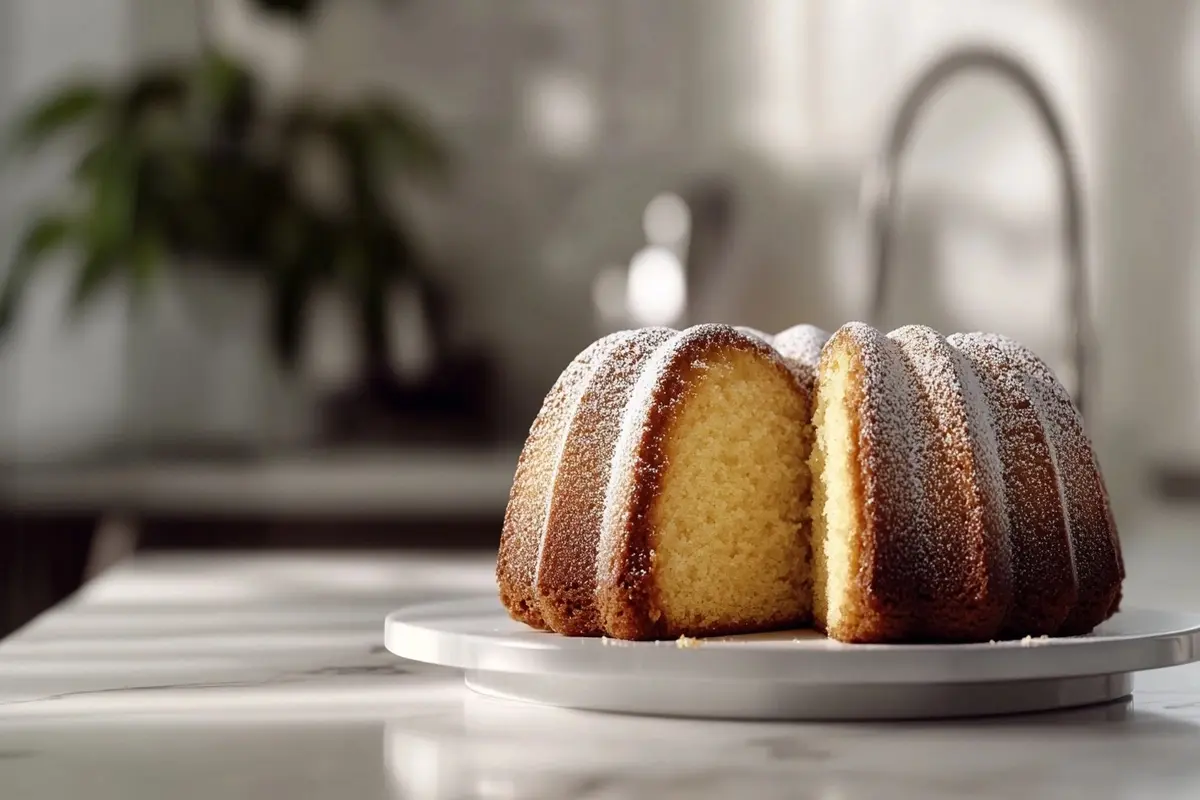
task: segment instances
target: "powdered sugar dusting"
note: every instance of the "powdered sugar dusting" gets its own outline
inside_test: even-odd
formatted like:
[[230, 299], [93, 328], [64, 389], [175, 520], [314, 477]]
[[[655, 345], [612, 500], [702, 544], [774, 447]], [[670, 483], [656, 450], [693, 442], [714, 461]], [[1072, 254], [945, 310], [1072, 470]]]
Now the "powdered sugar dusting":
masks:
[[[660, 388], [670, 368], [680, 360], [681, 354], [696, 338], [731, 329], [725, 325], [703, 324], [692, 327], [661, 344], [646, 363], [634, 387], [623, 417], [612, 460], [612, 469], [605, 500], [605, 512], [597, 560], [598, 585], [611, 584], [617, 580], [618, 558], [625, 543], [624, 536], [629, 527], [633, 494], [637, 483], [656, 480], [666, 465], [645, 458], [642, 445], [651, 411], [660, 408], [669, 415], [673, 406], [683, 401], [682, 397], [668, 397]], [[698, 360], [690, 364], [692, 369], [703, 370], [708, 365]], [[759, 342], [764, 350], [771, 349], [763, 342]], [[645, 576], [631, 575], [635, 579]]]
[[594, 343], [573, 359], [551, 388], [534, 420], [519, 459], [506, 511], [497, 562], [497, 578], [503, 603], [514, 616], [537, 628], [544, 623], [534, 603], [534, 585], [538, 558], [556, 469], [570, 419], [586, 381], [594, 368], [593, 358], [607, 346], [606, 339]]
[[[562, 430], [558, 437], [557, 448], [553, 459], [549, 481], [549, 487], [545, 500], [546, 506], [544, 518], [548, 518], [553, 501], [555, 486], [560, 476], [564, 451], [567, 445], [568, 435], [572, 425], [577, 418], [580, 404], [598, 369], [629, 337], [629, 332], [622, 331], [601, 338], [587, 350], [590, 356], [585, 370], [572, 384], [572, 390], [561, 406], [563, 417], [561, 424]], [[540, 537], [539, 552], [539, 561], [541, 556], [541, 547], [545, 541], [544, 531]]]
[[[667, 396], [663, 382], [700, 338], [716, 337], [759, 350], [792, 373], [811, 394], [821, 357], [837, 347], [853, 354], [859, 373], [859, 447], [868, 515], [875, 523], [871, 574], [862, 576], [891, 607], [913, 616], [917, 636], [925, 619], [956, 617], [974, 637], [1085, 633], [1112, 613], [1123, 576], [1119, 540], [1093, 448], [1070, 397], [1045, 363], [1012, 339], [992, 334], [957, 334], [946, 339], [925, 326], [906, 326], [888, 334], [853, 321], [831, 336], [815, 326], [797, 325], [773, 336], [751, 328], [701, 324], [682, 332], [656, 327], [605, 336], [574, 359], [552, 387], [532, 425], [514, 477], [496, 568], [502, 598], [514, 616], [538, 627], [551, 611], [548, 595], [537, 592], [543, 568], [550, 587], [568, 585], [592, 598], [583, 615], [594, 614], [596, 587], [644, 578], [648, 562], [631, 571], [622, 561], [638, 487], [655, 482], [666, 464], [645, 455], [660, 443], [646, 439], [652, 414], [670, 414], [683, 396]], [[706, 370], [704, 358], [689, 360], [690, 369]]]
[[954, 334], [948, 341], [970, 360], [983, 385], [998, 436], [1011, 529], [1010, 534], [1013, 557], [1014, 599], [1004, 626], [1007, 635], [1055, 633], [1075, 600], [1077, 586], [1057, 459], [1049, 441], [1046, 427], [1023, 372], [1011, 366], [993, 338], [979, 334]]
[[920, 585], [918, 571], [925, 560], [927, 534], [925, 486], [920, 479], [926, 459], [923, 448], [929, 437], [915, 432], [925, 430], [916, 414], [917, 392], [916, 382], [904, 365], [899, 344], [865, 323], [851, 322], [841, 327], [831, 338], [827, 354], [844, 349], [853, 353], [859, 366], [862, 389], [861, 405], [856, 409], [859, 417], [859, 449], [866, 502], [871, 505], [876, 518], [886, 520], [890, 528], [885, 536], [875, 535], [875, 565], [886, 565], [886, 572], [878, 571], [863, 576], [873, 586], [898, 599], [911, 596], [911, 588]]
[[[1078, 414], [1062, 386], [1044, 363], [1024, 347], [1004, 337], [981, 334], [956, 335], [947, 340], [923, 326], [906, 326], [886, 336], [862, 323], [852, 323], [835, 333], [834, 341], [857, 355], [861, 370], [860, 449], [869, 517], [883, 527], [874, 532], [875, 559], [867, 581], [897, 609], [913, 609], [922, 618], [932, 617], [936, 608], [976, 610], [976, 635], [992, 626], [989, 637], [1049, 633], [1072, 635], [1089, 630], [1112, 613], [1120, 582], [1120, 551], [1095, 457]], [[1074, 574], [1078, 581], [1078, 603], [1072, 604]], [[1006, 554], [1016, 562], [1006, 571]]]
[[818, 363], [824, 347], [830, 338], [830, 333], [818, 327], [807, 324], [799, 324], [782, 331], [773, 338], [772, 344], [785, 357], [799, 362], [815, 369]]
[[773, 343], [773, 337], [769, 334], [755, 328], [744, 326], [735, 326], [735, 330], [763, 341], [769, 344]]
[[994, 430], [979, 381], [965, 358], [929, 327], [912, 325], [895, 330], [888, 336], [900, 344], [903, 361], [915, 384], [917, 421], [903, 437], [919, 449], [923, 468], [921, 479], [926, 486], [923, 533], [919, 547], [926, 557], [922, 565], [924, 595], [949, 600], [984, 617], [994, 614], [997, 629], [1012, 595], [1007, 513], [1004, 504], [1002, 476]]
[[[629, 526], [630, 502], [636, 481], [642, 479], [638, 472], [639, 448], [652, 404], [657, 400], [657, 389], [665, 373], [666, 366], [674, 360], [682, 344], [683, 334], [677, 334], [657, 347], [637, 378], [624, 413], [621, 418], [619, 432], [613, 454], [610, 478], [606, 489], [604, 509], [597, 555], [596, 572], [598, 586], [612, 585], [617, 579], [618, 558], [624, 542], [623, 537]], [[646, 470], [653, 469], [653, 465], [642, 465]]]
[[827, 331], [808, 324], [799, 324], [785, 330], [774, 336], [771, 342], [775, 349], [783, 356], [789, 367], [799, 380], [807, 392], [811, 394], [815, 384], [817, 368], [822, 351], [831, 336]]
[[[611, 464], [624, 415], [638, 377], [653, 351], [677, 332], [667, 328], [646, 328], [612, 335], [607, 346], [593, 357], [594, 368], [574, 410], [559, 462], [538, 565], [539, 598], [543, 615], [554, 625], [555, 620], [578, 628], [571, 633], [582, 634], [599, 624], [595, 615], [595, 562]], [[562, 620], [562, 613], [551, 607], [556, 598], [574, 606], [575, 620]]]
[[1063, 502], [1066, 510], [1074, 565], [1079, 589], [1079, 601], [1064, 624], [1064, 633], [1076, 633], [1089, 630], [1109, 616], [1112, 600], [1120, 585], [1120, 543], [1112, 519], [1097, 460], [1079, 414], [1066, 391], [1046, 364], [1032, 352], [1010, 338], [994, 334], [972, 334], [975, 340], [988, 344], [1007, 369], [1022, 377], [1030, 399], [1043, 423], [1060, 477]]

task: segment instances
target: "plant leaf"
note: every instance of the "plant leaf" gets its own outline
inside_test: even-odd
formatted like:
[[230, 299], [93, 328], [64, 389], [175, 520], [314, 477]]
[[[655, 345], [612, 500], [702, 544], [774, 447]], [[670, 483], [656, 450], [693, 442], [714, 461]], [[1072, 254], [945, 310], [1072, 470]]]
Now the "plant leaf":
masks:
[[198, 125], [213, 132], [221, 139], [228, 139], [241, 143], [252, 131], [261, 110], [259, 106], [259, 87], [252, 72], [233, 58], [216, 51], [208, 51], [194, 73], [194, 98]]
[[119, 168], [118, 162], [126, 156], [131, 144], [121, 137], [97, 137], [95, 144], [85, 150], [76, 164], [73, 174], [74, 180], [85, 185], [90, 185], [94, 188], [111, 179], [114, 172]]
[[67, 243], [77, 227], [73, 218], [60, 214], [45, 214], [28, 227], [18, 249], [18, 261], [22, 262], [41, 259]]
[[447, 174], [450, 162], [449, 150], [430, 124], [419, 114], [394, 102], [383, 100], [371, 100], [354, 114], [374, 146], [379, 147], [379, 155], [391, 158], [404, 168], [427, 177], [443, 177]]
[[273, 283], [272, 342], [276, 356], [284, 367], [293, 368], [297, 362], [308, 304], [314, 285], [312, 275], [298, 263], [287, 265], [278, 265]]
[[116, 267], [118, 262], [111, 252], [96, 248], [86, 255], [76, 276], [72, 291], [70, 306], [73, 313], [81, 311], [100, 289], [114, 277], [117, 271]]
[[20, 151], [35, 149], [66, 130], [100, 116], [112, 108], [113, 92], [99, 85], [84, 83], [65, 87], [34, 104], [18, 116], [11, 128], [10, 148]]
[[186, 98], [188, 89], [187, 78], [183, 71], [173, 65], [149, 69], [138, 75], [123, 93], [121, 100], [121, 121], [125, 127], [134, 127], [143, 120], [146, 113], [165, 107], [176, 108], [180, 107]]
[[109, 251], [117, 251], [126, 249], [135, 236], [134, 204], [137, 196], [137, 175], [135, 155], [124, 142], [118, 140], [109, 143], [97, 162], [89, 219], [89, 237], [92, 247]]
[[43, 259], [53, 252], [66, 246], [77, 232], [75, 221], [65, 215], [47, 214], [38, 219], [27, 228], [18, 246], [0, 291], [0, 335], [5, 334], [14, 322], [27, 285]]
[[135, 237], [130, 246], [128, 254], [130, 277], [134, 300], [140, 300], [151, 285], [157, 270], [161, 265], [166, 255], [166, 249], [160, 237], [149, 231], [141, 231]]

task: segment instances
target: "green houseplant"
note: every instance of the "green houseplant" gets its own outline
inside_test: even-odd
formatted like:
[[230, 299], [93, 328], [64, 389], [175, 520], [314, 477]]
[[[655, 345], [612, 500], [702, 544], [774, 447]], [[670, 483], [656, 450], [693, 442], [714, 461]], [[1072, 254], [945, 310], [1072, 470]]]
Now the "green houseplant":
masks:
[[[429, 314], [435, 349], [440, 344], [442, 298], [427, 271], [415, 235], [389, 199], [390, 190], [403, 178], [440, 179], [447, 175], [447, 151], [421, 115], [391, 99], [367, 97], [354, 104], [331, 107], [309, 101], [271, 102], [253, 73], [217, 47], [208, 45], [197, 58], [185, 62], [149, 65], [120, 83], [82, 81], [60, 87], [20, 113], [9, 135], [9, 154], [25, 155], [67, 135], [82, 141], [82, 153], [72, 170], [70, 191], [60, 203], [40, 213], [25, 226], [0, 291], [0, 337], [12, 327], [28, 285], [52, 254], [66, 253], [74, 267], [71, 307], [81, 309], [103, 290], [122, 284], [137, 301], [162, 270], [176, 263], [201, 263], [261, 273], [271, 292], [270, 336], [274, 351], [284, 366], [295, 364], [309, 301], [318, 289], [331, 286], [345, 293], [355, 307], [366, 361], [373, 370], [389, 361], [386, 310], [387, 289], [400, 281], [414, 288]], [[336, 188], [323, 197], [305, 188], [302, 169], [316, 152], [334, 166]], [[302, 21], [310, 18], [320, 4], [315, 0], [255, 0], [265, 10]]]

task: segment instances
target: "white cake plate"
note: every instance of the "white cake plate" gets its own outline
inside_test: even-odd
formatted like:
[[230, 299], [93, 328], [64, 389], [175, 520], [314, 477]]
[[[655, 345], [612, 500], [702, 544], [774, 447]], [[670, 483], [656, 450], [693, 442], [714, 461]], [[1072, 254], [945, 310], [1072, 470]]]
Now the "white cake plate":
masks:
[[511, 619], [495, 597], [417, 605], [393, 612], [385, 622], [385, 644], [392, 653], [407, 659], [464, 670], [467, 686], [481, 694], [569, 708], [665, 716], [749, 719], [835, 720], [949, 718], [1063, 709], [1113, 701], [1130, 695], [1134, 672], [1177, 666], [1200, 660], [1200, 616], [1139, 609], [1124, 610], [1088, 636], [964, 645], [844, 645], [807, 630], [683, 641], [634, 643], [600, 638], [571, 638], [535, 631]]

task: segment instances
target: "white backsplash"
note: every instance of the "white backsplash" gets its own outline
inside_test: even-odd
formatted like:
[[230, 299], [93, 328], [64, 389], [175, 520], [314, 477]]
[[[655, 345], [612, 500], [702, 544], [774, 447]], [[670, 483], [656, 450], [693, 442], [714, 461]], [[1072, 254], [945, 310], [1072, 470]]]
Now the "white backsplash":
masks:
[[[566, 360], [598, 333], [590, 290], [596, 272], [637, 252], [641, 210], [657, 188], [682, 188], [679, 175], [727, 175], [738, 192], [737, 225], [725, 277], [696, 311], [707, 317], [777, 329], [801, 320], [829, 326], [865, 314], [865, 239], [858, 204], [859, 181], [900, 92], [922, 65], [954, 43], [983, 41], [1013, 47], [1048, 85], [1078, 149], [1087, 201], [1092, 293], [1099, 335], [1092, 430], [1122, 468], [1171, 449], [1200, 459], [1200, 369], [1199, 282], [1194, 278], [1196, 197], [1193, 123], [1196, 88], [1194, 1], [1160, 0], [1151, 6], [1119, 2], [970, 0], [822, 1], [620, 0], [417, 0], [384, 10], [371, 3], [334, 3], [307, 59], [306, 81], [321, 94], [344, 96], [368, 87], [397, 90], [430, 110], [461, 152], [456, 189], [431, 205], [429, 228], [452, 269], [445, 278], [461, 294], [463, 334], [490, 341], [504, 361], [505, 401], [519, 429]], [[1067, 327], [1054, 162], [1022, 97], [985, 79], [964, 78], [928, 109], [909, 154], [888, 323], [923, 321], [946, 330], [990, 328], [1018, 336], [1063, 370]], [[118, 58], [125, 50], [125, 28], [110, 22], [80, 32], [80, 49], [68, 54], [59, 29], [25, 30], [4, 56], [21, 73], [44, 68], [18, 63], [50, 50], [64, 64], [74, 58]], [[156, 25], [134, 24], [143, 53], [163, 49], [156, 36], [182, 42], [188, 13], [182, 2], [173, 28], [164, 4], [155, 4]], [[52, 351], [22, 340], [19, 362], [72, 358], [62, 344]], [[67, 0], [23, 0], [19, 6], [66, 14]], [[538, 104], [549, 95], [566, 98], [562, 117]], [[48, 382], [21, 395], [60, 390]]]
[[[121, 297], [104, 297], [85, 315], [73, 321], [64, 312], [69, 289], [66, 270], [48, 272], [31, 292], [18, 329], [0, 349], [0, 459], [44, 460], [67, 457], [108, 445], [118, 433], [125, 397], [125, 303]], [[0, 121], [7, 121], [13, 108], [56, 80], [69, 76], [110, 73], [126, 62], [130, 46], [125, 0], [94, 0], [81, 4], [72, 0], [8, 0], [0, 5]], [[54, 151], [30, 169], [15, 170], [0, 176], [0, 258], [8, 259], [18, 226], [29, 205], [60, 186], [69, 162], [62, 151]]]

